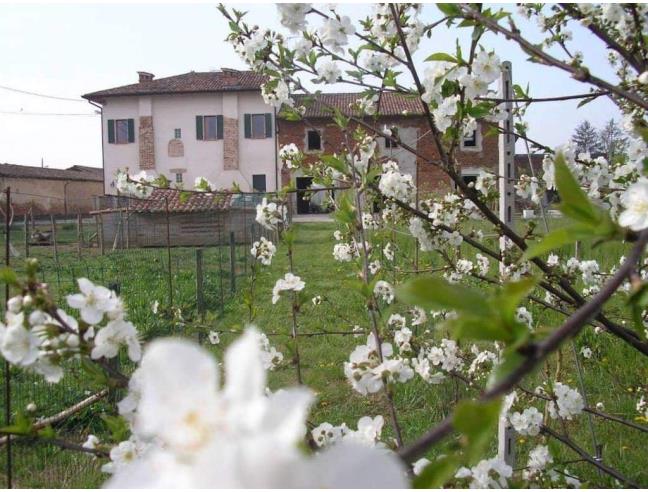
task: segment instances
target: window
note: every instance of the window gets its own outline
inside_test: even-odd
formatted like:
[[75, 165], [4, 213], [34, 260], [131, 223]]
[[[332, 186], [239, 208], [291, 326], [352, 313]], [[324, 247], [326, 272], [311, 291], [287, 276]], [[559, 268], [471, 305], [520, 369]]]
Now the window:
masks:
[[[385, 148], [397, 148], [398, 144], [390, 139], [389, 138], [385, 138]], [[399, 138], [398, 129], [399, 128], [393, 127], [389, 130], [391, 131], [391, 135], [396, 138]]]
[[463, 175], [462, 178], [465, 184], [469, 185], [472, 183], [473, 183], [473, 187], [476, 182], [478, 176], [476, 175]]
[[307, 150], [322, 150], [321, 141], [321, 133], [317, 130], [308, 130], [307, 135]]
[[183, 183], [183, 174], [181, 173], [176, 173], [175, 176], [175, 182], [179, 184]]
[[181, 139], [181, 130], [180, 128], [176, 128], [174, 131], [174, 138], [177, 139]]
[[265, 192], [266, 190], [266, 175], [264, 174], [256, 174], [252, 176], [253, 183], [253, 187], [254, 191], [261, 192]]
[[464, 137], [463, 144], [464, 147], [477, 147], [477, 132], [475, 129], [469, 137]]
[[203, 116], [196, 116], [196, 138], [199, 140], [215, 140], [223, 138], [223, 119], [222, 115], [207, 115]]
[[108, 120], [108, 143], [121, 144], [133, 143], [135, 141], [134, 130], [134, 119], [124, 119], [112, 120]]
[[244, 134], [245, 138], [257, 139], [270, 138], [272, 137], [272, 113], [268, 113], [264, 114], [244, 114]]

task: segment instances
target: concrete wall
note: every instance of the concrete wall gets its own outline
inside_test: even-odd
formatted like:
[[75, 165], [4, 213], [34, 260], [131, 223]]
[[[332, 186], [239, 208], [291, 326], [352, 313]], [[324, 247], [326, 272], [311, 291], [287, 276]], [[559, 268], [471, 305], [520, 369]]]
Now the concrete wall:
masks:
[[[114, 177], [118, 169], [127, 167], [135, 173], [140, 171], [143, 159], [140, 150], [139, 121], [142, 116], [152, 116], [154, 141], [154, 172], [165, 175], [174, 182], [176, 172], [182, 172], [185, 188], [192, 189], [196, 177], [204, 176], [220, 188], [230, 188], [235, 181], [243, 191], [252, 191], [252, 174], [266, 174], [267, 191], [275, 191], [275, 138], [255, 139], [244, 139], [244, 113], [273, 113], [273, 109], [264, 103], [259, 91], [225, 93], [118, 97], [108, 98], [103, 110], [104, 163], [106, 180], [105, 191], [109, 194], [115, 194]], [[225, 119], [238, 121], [237, 138], [228, 138], [226, 146], [224, 139], [207, 141], [196, 139], [196, 120], [196, 115], [223, 115]], [[128, 144], [108, 144], [107, 120], [133, 118], [135, 122], [135, 142]], [[180, 128], [182, 133], [180, 141], [174, 138], [175, 128]], [[226, 154], [230, 157], [226, 167], [225, 158]]]
[[27, 213], [31, 207], [34, 214], [54, 214], [87, 212], [94, 209], [95, 197], [103, 194], [103, 187], [100, 181], [72, 181], [48, 179], [0, 178], [0, 189], [11, 187], [12, 202], [14, 207], [14, 213], [19, 214]]

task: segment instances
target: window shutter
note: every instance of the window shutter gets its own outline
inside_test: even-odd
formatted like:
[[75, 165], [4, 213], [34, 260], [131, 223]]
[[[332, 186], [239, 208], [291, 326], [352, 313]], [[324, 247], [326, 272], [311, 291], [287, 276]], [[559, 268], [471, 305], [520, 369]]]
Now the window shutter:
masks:
[[266, 138], [271, 138], [272, 136], [272, 114], [270, 113], [266, 113], [265, 116], [265, 134]]
[[197, 140], [202, 140], [204, 139], [203, 134], [204, 136], [203, 129], [203, 116], [196, 116], [196, 136]]
[[108, 143], [115, 143], [115, 122], [113, 119], [109, 119], [108, 122]]
[[244, 137], [247, 138], [251, 138], [251, 115], [249, 114], [245, 114], [244, 117]]
[[217, 115], [217, 139], [223, 139], [224, 126], [223, 115]]
[[135, 141], [134, 123], [134, 119], [128, 119], [128, 142], [130, 143], [134, 143]]

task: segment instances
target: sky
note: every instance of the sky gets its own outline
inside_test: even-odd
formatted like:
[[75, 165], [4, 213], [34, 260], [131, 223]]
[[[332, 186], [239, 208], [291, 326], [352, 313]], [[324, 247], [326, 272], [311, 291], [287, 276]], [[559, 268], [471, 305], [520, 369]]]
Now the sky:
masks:
[[[60, 100], [33, 96], [0, 88], [0, 162], [63, 168], [73, 165], [101, 166], [101, 130], [96, 108], [79, 97], [85, 93], [137, 82], [137, 70], [149, 71], [160, 77], [195, 71], [217, 70], [222, 67], [245, 69], [245, 65], [224, 40], [229, 31], [227, 23], [212, 3], [78, 4], [5, 4], [0, 5], [0, 86], [70, 99]], [[609, 100], [601, 98], [577, 111], [577, 102], [545, 103], [534, 107], [527, 114], [530, 137], [552, 146], [567, 142], [578, 122], [587, 119], [598, 127], [611, 118], [619, 118], [619, 112]], [[530, 84], [530, 93], [537, 98], [587, 92], [588, 87], [571, 79], [559, 70], [531, 63], [515, 44], [489, 33], [482, 40], [483, 47], [495, 50], [501, 59], [512, 61], [514, 82], [523, 86]], [[419, 66], [423, 67], [426, 54], [443, 51], [453, 51], [457, 35], [466, 50], [470, 40], [470, 30], [440, 28], [431, 38], [424, 41], [418, 55]], [[572, 48], [584, 52], [586, 64], [595, 72], [613, 77], [600, 48], [584, 30], [576, 26]], [[275, 5], [267, 4], [238, 4], [237, 9], [248, 11], [248, 23], [280, 30]], [[344, 4], [339, 9], [340, 13], [358, 19], [370, 14], [369, 4]], [[440, 11], [433, 5], [426, 5], [423, 11], [424, 21], [437, 19]], [[530, 29], [531, 39], [540, 40], [536, 27], [519, 19], [519, 27]], [[325, 90], [358, 90], [338, 84]], [[518, 142], [518, 151], [525, 150]]]

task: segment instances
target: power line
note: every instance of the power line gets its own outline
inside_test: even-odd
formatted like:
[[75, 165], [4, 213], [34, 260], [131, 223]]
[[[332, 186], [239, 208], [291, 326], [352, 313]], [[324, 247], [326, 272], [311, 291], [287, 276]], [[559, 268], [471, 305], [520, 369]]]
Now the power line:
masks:
[[4, 89], [10, 91], [34, 96], [46, 98], [66, 101], [81, 102], [87, 102], [86, 100], [78, 98], [70, 98], [58, 96], [55, 96], [39, 93], [18, 89], [0, 85], [0, 89]]
[[98, 113], [58, 113], [36, 112], [12, 111], [0, 111], [0, 114], [20, 115], [27, 116], [98, 116]]

